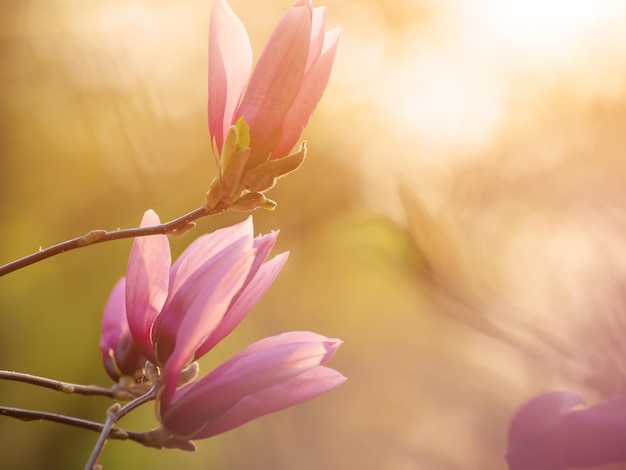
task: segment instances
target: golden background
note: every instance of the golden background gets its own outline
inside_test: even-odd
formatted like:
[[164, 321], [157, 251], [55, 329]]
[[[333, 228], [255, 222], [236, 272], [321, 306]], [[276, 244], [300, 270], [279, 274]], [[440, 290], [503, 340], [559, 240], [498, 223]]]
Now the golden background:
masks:
[[[305, 164], [268, 195], [280, 204], [274, 213], [254, 212], [256, 231], [281, 230], [276, 253], [289, 249], [292, 257], [268, 294], [238, 329], [202, 361], [201, 374], [258, 338], [293, 330], [310, 330], [345, 341], [331, 365], [350, 379], [341, 388], [301, 406], [265, 417], [210, 440], [199, 441], [196, 454], [148, 449], [131, 442], [109, 441], [101, 461], [105, 468], [461, 470], [504, 469], [507, 424], [518, 405], [532, 395], [553, 388], [574, 388], [591, 402], [625, 392], [626, 209], [626, 4], [620, 1], [376, 0], [327, 0], [328, 24], [344, 28], [331, 82], [304, 136], [310, 150]], [[148, 207], [168, 221], [201, 205], [215, 170], [206, 123], [207, 42], [210, 1], [144, 0], [3, 0], [0, 7], [0, 263], [92, 230], [136, 226]], [[101, 313], [111, 287], [124, 272], [131, 241], [125, 239], [63, 254], [0, 279], [0, 367], [78, 383], [109, 384], [98, 348]], [[33, 469], [82, 468], [98, 435], [50, 423], [22, 422], [0, 416], [0, 467]], [[65, 395], [16, 383], [0, 383], [0, 403], [103, 420], [110, 400]], [[248, 29], [257, 58], [278, 17], [292, 4], [287, 0], [230, 1]], [[245, 214], [226, 214], [202, 220], [194, 231], [171, 242], [176, 255], [200, 234], [242, 219]], [[157, 424], [150, 404], [121, 421], [120, 426], [145, 431]]]

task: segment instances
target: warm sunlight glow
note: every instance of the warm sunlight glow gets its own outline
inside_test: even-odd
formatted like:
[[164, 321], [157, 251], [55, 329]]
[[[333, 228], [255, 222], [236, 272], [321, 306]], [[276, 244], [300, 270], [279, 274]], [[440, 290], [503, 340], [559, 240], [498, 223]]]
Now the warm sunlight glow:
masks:
[[[626, 3], [616, 0], [597, 1], [581, 0], [577, 1], [557, 0], [546, 2], [539, 0], [517, 1], [481, 0], [474, 2], [450, 2], [439, 5], [440, 10], [434, 15], [436, 26], [401, 34], [389, 41], [388, 48], [394, 52], [391, 61], [380, 65], [376, 70], [382, 77], [373, 83], [385, 83], [384, 88], [375, 93], [378, 104], [394, 131], [406, 138], [411, 136], [422, 146], [431, 149], [427, 158], [438, 159], [437, 153], [453, 151], [460, 146], [476, 149], [488, 143], [501, 124], [527, 111], [518, 104], [528, 102], [522, 96], [535, 96], [546, 91], [551, 82], [544, 79], [554, 73], [563, 74], [567, 84], [581, 97], [612, 88], [606, 81], [615, 74], [604, 70], [611, 67], [624, 41], [620, 20], [626, 13]], [[595, 67], [589, 68], [589, 60], [594, 60]], [[599, 83], [595, 76], [603, 77]]]
[[393, 120], [402, 123], [398, 130], [406, 133], [409, 127], [423, 139], [442, 142], [447, 146], [454, 147], [459, 144], [470, 146], [483, 143], [500, 119], [500, 101], [497, 84], [479, 72], [467, 69], [466, 65], [456, 57], [437, 54], [420, 56], [400, 64], [396, 64], [389, 70], [391, 85], [385, 93], [386, 98], [382, 104]]
[[557, 53], [561, 47], [569, 48], [582, 40], [584, 35], [599, 27], [625, 7], [624, 3], [618, 0], [593, 1], [589, 0], [554, 0], [547, 2], [540, 0], [512, 1], [483, 0], [472, 4], [470, 8], [474, 9], [482, 24], [494, 39], [506, 42], [515, 47], [532, 49], [534, 54]]

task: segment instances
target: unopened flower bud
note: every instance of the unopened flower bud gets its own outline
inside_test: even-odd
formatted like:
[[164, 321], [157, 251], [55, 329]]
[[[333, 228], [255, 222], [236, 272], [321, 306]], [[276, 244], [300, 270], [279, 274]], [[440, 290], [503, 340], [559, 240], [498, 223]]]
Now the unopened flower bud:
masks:
[[105, 236], [107, 232], [104, 230], [93, 230], [88, 233], [82, 237], [81, 242], [85, 246], [96, 242], [101, 239]]

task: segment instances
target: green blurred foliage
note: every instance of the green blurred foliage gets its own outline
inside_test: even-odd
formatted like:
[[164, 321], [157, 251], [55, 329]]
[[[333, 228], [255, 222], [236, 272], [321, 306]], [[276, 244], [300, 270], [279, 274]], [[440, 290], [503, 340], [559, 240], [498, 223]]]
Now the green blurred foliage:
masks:
[[[581, 15], [588, 23], [573, 23], [574, 8], [550, 23], [529, 22], [520, 36], [506, 11], [490, 2], [327, 1], [329, 25], [344, 27], [332, 81], [305, 135], [310, 153], [301, 170], [281, 181], [269, 195], [279, 203], [275, 213], [254, 212], [256, 231], [281, 230], [276, 252], [290, 250], [290, 260], [278, 280], [247, 320], [201, 362], [203, 374], [254, 340], [289, 330], [310, 330], [345, 341], [331, 365], [350, 379], [342, 388], [302, 406], [265, 417], [226, 434], [198, 443], [198, 452], [158, 451], [126, 442], [110, 441], [101, 460], [105, 468], [320, 469], [503, 469], [507, 421], [522, 400], [549, 387], [577, 387], [592, 401], [624, 391], [623, 348], [623, 258], [626, 100], [624, 96], [623, 7], [608, 15]], [[11, 0], [0, 2], [0, 263], [97, 228], [135, 227], [148, 207], [168, 221], [200, 205], [215, 171], [206, 124], [206, 43], [210, 2], [111, 0], [104, 2]], [[66, 253], [0, 278], [0, 367], [79, 383], [108, 384], [98, 352], [100, 316], [109, 291], [124, 271], [131, 241], [127, 239]], [[2, 468], [82, 468], [97, 435], [48, 423], [29, 423], [0, 418]], [[103, 420], [109, 400], [68, 396], [15, 383], [0, 383], [0, 403]], [[291, 3], [284, 0], [233, 3], [247, 26], [257, 55], [280, 14]], [[245, 214], [224, 214], [200, 221], [194, 231], [171, 241], [176, 256], [199, 234], [242, 220]], [[119, 423], [131, 430], [147, 430], [157, 424], [150, 404]], [[535, 18], [551, 20], [550, 13], [536, 6]]]

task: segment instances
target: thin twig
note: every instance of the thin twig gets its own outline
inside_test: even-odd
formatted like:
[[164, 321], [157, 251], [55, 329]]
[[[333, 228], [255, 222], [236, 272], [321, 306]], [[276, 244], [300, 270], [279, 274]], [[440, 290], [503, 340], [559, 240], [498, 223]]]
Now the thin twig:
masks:
[[[19, 419], [23, 421], [48, 421], [76, 427], [78, 428], [101, 433], [104, 427], [104, 424], [97, 422], [60, 414], [10, 407], [0, 406], [0, 416], [5, 416]], [[150, 436], [150, 432], [139, 432], [131, 431], [115, 427], [111, 427], [108, 438], [116, 440], [130, 440], [146, 446], [152, 446], [145, 440]]]
[[83, 236], [74, 238], [50, 247], [46, 248], [4, 265], [0, 267], [0, 277], [35, 263], [67, 251], [95, 244], [109, 241], [142, 236], [158, 234], [170, 234], [178, 232], [184, 233], [188, 228], [191, 222], [200, 218], [222, 212], [227, 209], [220, 205], [212, 209], [205, 205], [173, 220], [156, 226], [127, 229], [121, 229], [112, 231], [98, 230], [93, 230]]
[[8, 380], [20, 382], [42, 387], [58, 391], [69, 394], [73, 393], [83, 395], [105, 396], [113, 399], [116, 395], [115, 389], [89, 385], [74, 384], [32, 375], [18, 372], [0, 370], [0, 380]]
[[92, 470], [96, 464], [110, 435], [114, 428], [115, 423], [132, 410], [156, 398], [156, 392], [159, 384], [157, 381], [147, 393], [133, 400], [122, 407], [117, 403], [108, 409], [107, 415], [107, 419], [102, 428], [99, 438], [85, 467], [85, 470]]
[[[11, 417], [25, 421], [47, 421], [59, 423], [97, 432], [101, 432], [104, 426], [102, 423], [92, 421], [74, 417], [47, 412], [10, 407], [0, 406], [0, 415]], [[141, 442], [137, 436], [144, 433], [135, 433], [116, 428], [110, 430], [110, 438], [120, 440], [132, 439]]]

